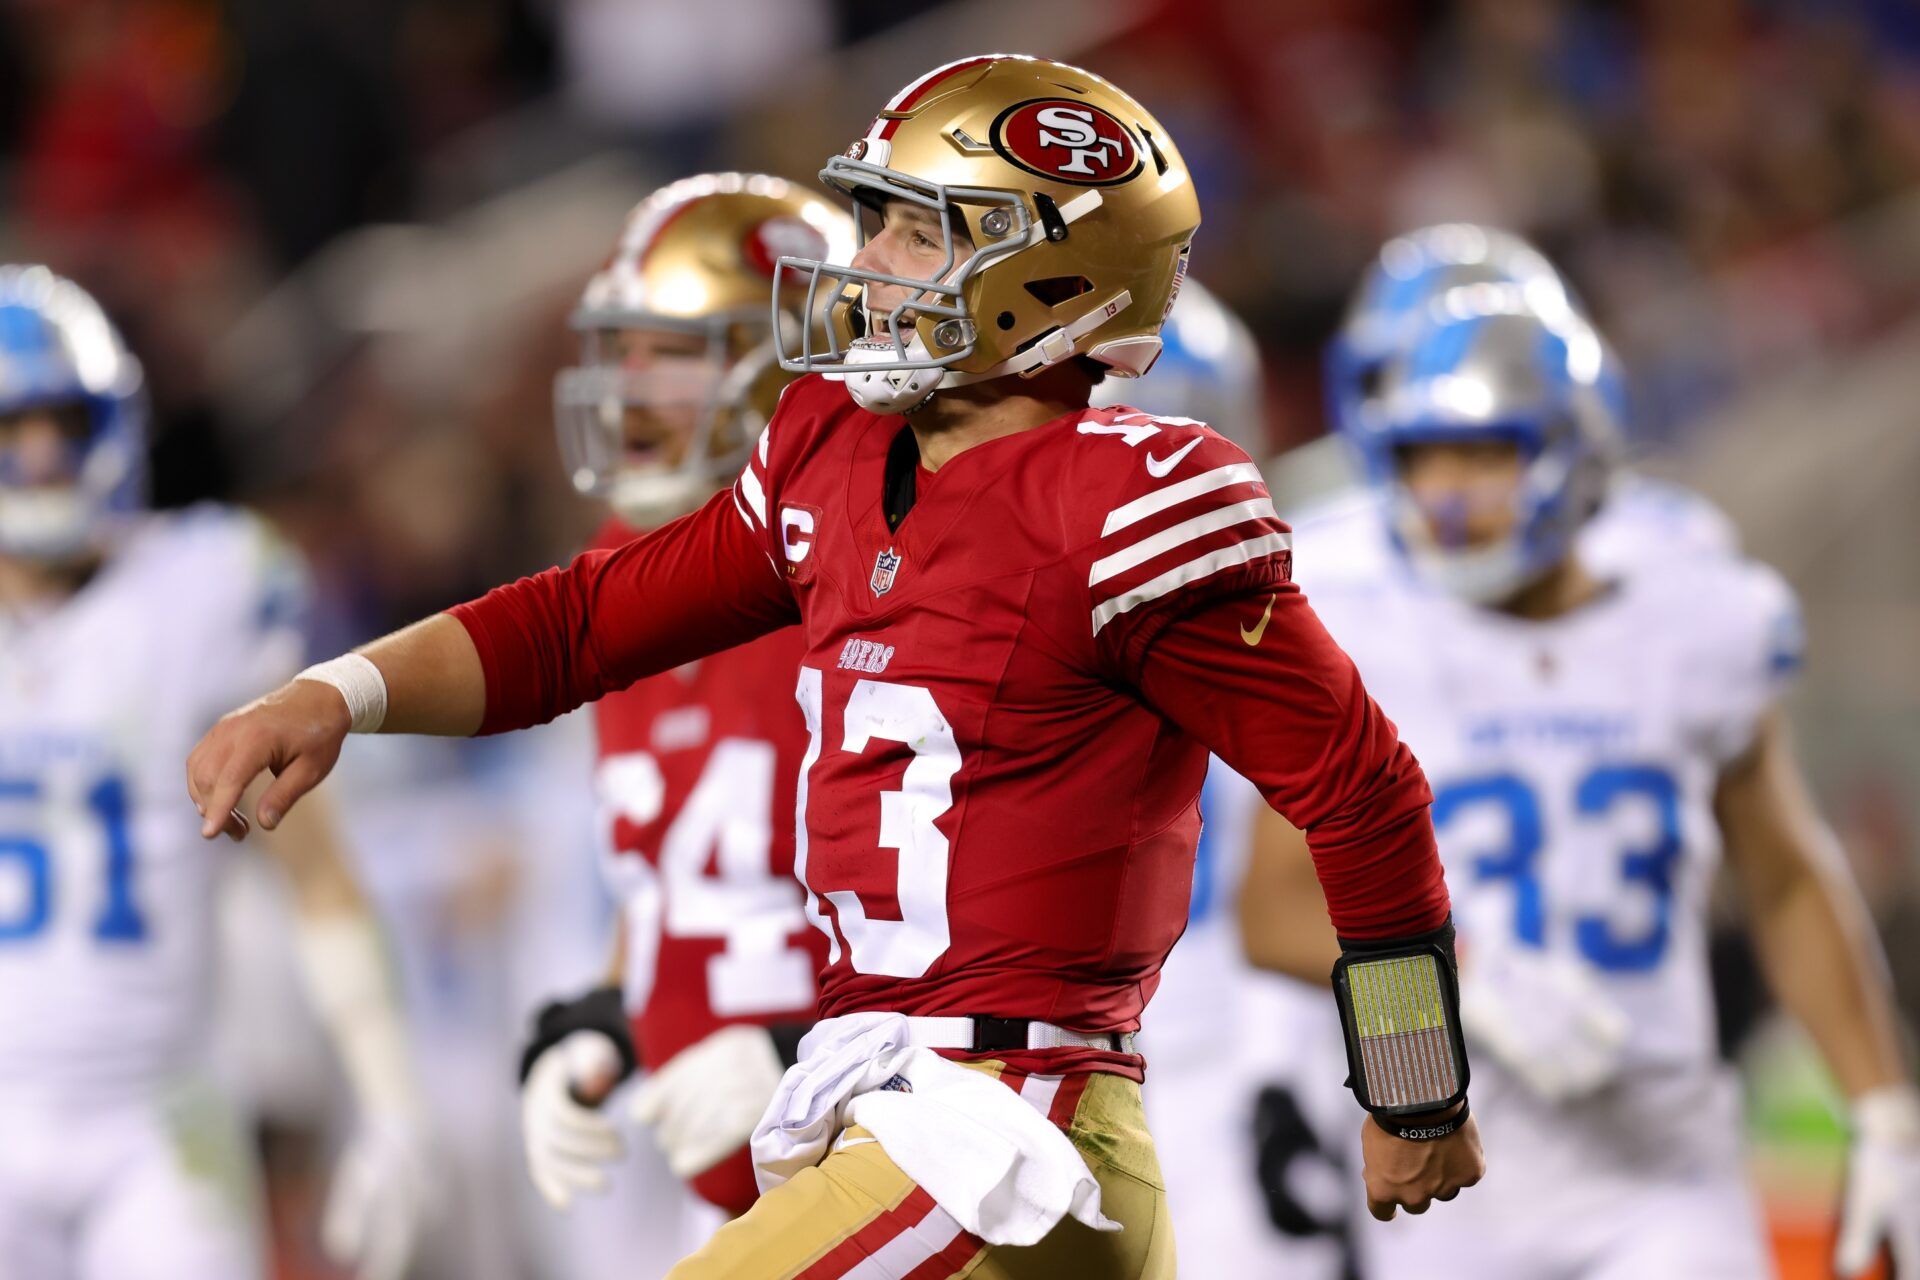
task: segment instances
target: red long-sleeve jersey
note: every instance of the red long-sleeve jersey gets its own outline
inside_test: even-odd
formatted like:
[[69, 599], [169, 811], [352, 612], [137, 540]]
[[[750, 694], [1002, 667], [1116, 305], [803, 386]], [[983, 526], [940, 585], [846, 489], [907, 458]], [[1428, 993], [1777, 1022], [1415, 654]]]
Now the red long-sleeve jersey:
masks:
[[[640, 1063], [652, 1071], [718, 1028], [735, 1023], [811, 1022], [815, 1016], [816, 976], [825, 958], [826, 940], [803, 916], [802, 894], [793, 877], [794, 788], [809, 736], [791, 694], [804, 638], [789, 628], [604, 695], [593, 708], [598, 750], [595, 777], [606, 879], [629, 910], [625, 953], [627, 1002]], [[613, 549], [643, 534], [616, 520], [602, 528], [594, 545]]]
[[[690, 1046], [728, 1024], [811, 1023], [827, 940], [808, 923], [793, 872], [794, 788], [809, 736], [791, 693], [805, 638], [789, 627], [601, 697], [594, 709], [598, 751], [595, 777], [605, 877], [623, 905], [625, 999], [639, 1061], [655, 1071]], [[688, 1181], [705, 1200], [733, 1214], [743, 1213], [759, 1195], [750, 1157], [744, 1148]], [[619, 547], [641, 533], [615, 519], [595, 539], [596, 547]]]
[[[1290, 538], [1246, 454], [1203, 425], [1120, 409], [1085, 410], [972, 448], [917, 480], [917, 500], [894, 532], [882, 511], [887, 455], [903, 421], [861, 411], [839, 385], [808, 377], [791, 386], [735, 488], [684, 519], [612, 552], [596, 552], [455, 609], [477, 644], [488, 680], [487, 732], [535, 724], [638, 678], [797, 621], [807, 648], [793, 683], [812, 738], [800, 775], [795, 863], [810, 917], [830, 941], [820, 1000], [822, 1016], [867, 1010], [1037, 1018], [1086, 1031], [1133, 1030], [1185, 920], [1208, 749], [1258, 784], [1271, 804], [1306, 832], [1336, 927], [1349, 938], [1390, 937], [1438, 928], [1449, 910], [1418, 766], [1291, 581]], [[1089, 1064], [1131, 1070], [1110, 1055], [1078, 1050]]]

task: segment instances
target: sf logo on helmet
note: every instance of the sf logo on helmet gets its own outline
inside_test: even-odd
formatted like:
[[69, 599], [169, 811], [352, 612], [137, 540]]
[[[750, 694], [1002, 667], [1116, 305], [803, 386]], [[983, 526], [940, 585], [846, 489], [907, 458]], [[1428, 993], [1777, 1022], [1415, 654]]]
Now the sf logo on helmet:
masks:
[[1132, 137], [1118, 119], [1097, 106], [1063, 99], [1037, 99], [1015, 105], [995, 120], [992, 135], [997, 149], [1018, 167], [1049, 179], [1082, 185], [1111, 185], [1131, 179], [1141, 168], [1141, 157]]

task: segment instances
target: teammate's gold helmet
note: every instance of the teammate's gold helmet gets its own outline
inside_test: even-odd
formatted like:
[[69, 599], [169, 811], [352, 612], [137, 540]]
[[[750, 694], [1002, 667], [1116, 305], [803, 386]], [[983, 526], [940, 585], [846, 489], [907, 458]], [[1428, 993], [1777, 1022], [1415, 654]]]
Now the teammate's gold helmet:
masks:
[[[788, 306], [800, 280], [807, 288], [803, 310], [827, 319], [825, 346], [815, 347], [810, 326], [780, 343], [783, 368], [840, 375], [869, 407], [905, 408], [938, 388], [1038, 370], [1084, 355], [1125, 377], [1145, 373], [1160, 351], [1159, 328], [1179, 287], [1200, 210], [1189, 174], [1166, 130], [1130, 96], [1094, 74], [1057, 62], [1017, 55], [989, 55], [955, 62], [921, 77], [895, 95], [864, 136], [821, 170], [821, 181], [851, 196], [858, 212], [898, 199], [937, 213], [945, 240], [945, 266], [931, 280], [894, 277], [821, 260], [794, 258], [776, 286], [776, 307]], [[863, 304], [867, 284], [902, 284], [913, 291], [887, 313], [873, 315]], [[956, 230], [963, 229], [976, 251], [959, 262]]]
[[570, 324], [581, 336], [581, 361], [555, 380], [556, 423], [564, 465], [579, 491], [609, 499], [623, 518], [646, 526], [695, 508], [736, 473], [791, 375], [777, 364], [773, 327], [797, 328], [799, 317], [776, 310], [770, 327], [768, 302], [781, 258], [799, 254], [845, 259], [853, 250], [854, 224], [828, 200], [780, 178], [759, 174], [717, 173], [686, 178], [654, 192], [630, 213], [610, 261], [588, 283]]

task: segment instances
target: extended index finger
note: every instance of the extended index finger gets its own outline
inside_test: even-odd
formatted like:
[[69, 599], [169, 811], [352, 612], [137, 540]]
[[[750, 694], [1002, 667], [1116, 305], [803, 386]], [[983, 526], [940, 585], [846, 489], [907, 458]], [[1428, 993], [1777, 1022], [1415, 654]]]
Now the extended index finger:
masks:
[[222, 816], [220, 810], [210, 808], [207, 799], [214, 789], [221, 765], [228, 756], [226, 744], [210, 744], [204, 741], [189, 758], [187, 765], [187, 787], [189, 795], [203, 819], [202, 834], [205, 839], [222, 832], [238, 842], [248, 834], [251, 825], [237, 807], [230, 807]]
[[245, 821], [237, 812], [241, 797], [249, 785], [268, 765], [259, 748], [242, 743], [230, 750], [201, 799], [203, 817], [202, 838], [212, 839], [224, 830], [236, 840], [245, 834]]
[[200, 740], [189, 755], [185, 768], [188, 793], [196, 808], [204, 818], [207, 813], [207, 798], [231, 749], [231, 744], [217, 727]]

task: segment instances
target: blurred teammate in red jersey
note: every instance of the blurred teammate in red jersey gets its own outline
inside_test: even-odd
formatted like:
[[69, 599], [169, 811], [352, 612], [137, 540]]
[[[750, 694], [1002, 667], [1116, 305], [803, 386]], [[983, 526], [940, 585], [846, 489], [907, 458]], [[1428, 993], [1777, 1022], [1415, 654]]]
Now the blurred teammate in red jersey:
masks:
[[[634, 1101], [672, 1167], [702, 1199], [730, 1216], [746, 1211], [758, 1194], [745, 1143], [813, 1017], [817, 974], [825, 961], [826, 939], [806, 921], [793, 871], [794, 783], [808, 735], [790, 694], [804, 648], [800, 632], [788, 628], [640, 682], [596, 703], [598, 796], [606, 880], [622, 905], [615, 983], [543, 1010], [523, 1058], [523, 1128], [530, 1171], [543, 1196], [562, 1209], [577, 1191], [602, 1188], [621, 1139], [599, 1105], [637, 1063], [648, 1075]], [[582, 361], [557, 379], [556, 418], [563, 460], [577, 489], [609, 502], [613, 513], [593, 542], [611, 549], [697, 508], [734, 478], [792, 375], [779, 369], [767, 304], [777, 257], [849, 252], [855, 229], [843, 211], [777, 177], [729, 173], [694, 176], [659, 190], [632, 211], [607, 266], [589, 281], [571, 323], [582, 337]]]
[[[834, 336], [816, 346], [811, 325], [782, 336], [786, 368], [817, 373], [790, 386], [732, 490], [656, 533], [505, 588], [327, 664], [222, 721], [188, 760], [189, 788], [210, 835], [242, 826], [231, 806], [262, 769], [278, 775], [256, 811], [267, 826], [331, 767], [349, 731], [487, 733], [533, 724], [651, 674], [797, 622], [807, 645], [796, 687], [811, 735], [798, 786], [795, 868], [829, 949], [816, 1023], [753, 1137], [761, 1200], [673, 1272], [676, 1277], [1171, 1277], [1174, 1257], [1164, 1190], [1141, 1112], [1132, 1032], [1186, 916], [1201, 782], [1211, 747], [1308, 833], [1331, 916], [1348, 947], [1369, 1198], [1380, 1216], [1450, 1198], [1481, 1175], [1451, 1000], [1448, 909], [1419, 768], [1292, 583], [1289, 537], [1247, 455], [1199, 422], [1086, 406], [1096, 381], [1149, 368], [1200, 212], [1174, 144], [1140, 104], [1095, 75], [1046, 60], [988, 55], [917, 78], [823, 174], [868, 220], [853, 262], [793, 261]], [[1364, 1007], [1384, 964], [1400, 965], [1420, 996], [1402, 1025]], [[1423, 1083], [1394, 1074], [1378, 1035], [1388, 1025], [1427, 1070]]]

